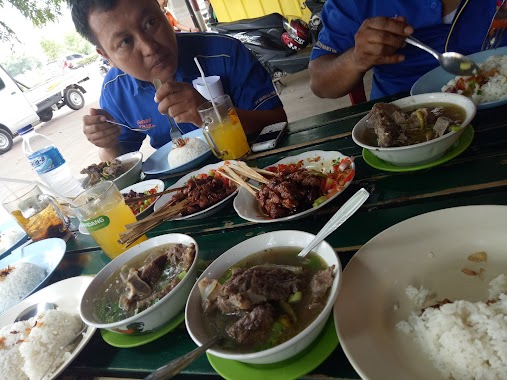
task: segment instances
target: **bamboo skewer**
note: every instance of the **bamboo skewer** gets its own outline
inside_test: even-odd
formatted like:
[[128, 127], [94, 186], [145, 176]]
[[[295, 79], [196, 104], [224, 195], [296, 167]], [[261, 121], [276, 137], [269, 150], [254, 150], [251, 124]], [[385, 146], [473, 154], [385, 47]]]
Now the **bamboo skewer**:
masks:
[[242, 186], [253, 195], [255, 196], [256, 195], [256, 191], [246, 182], [237, 174], [234, 172], [235, 171], [228, 166], [230, 165], [225, 165], [220, 168], [220, 169], [226, 173], [229, 177], [232, 177], [233, 181]]

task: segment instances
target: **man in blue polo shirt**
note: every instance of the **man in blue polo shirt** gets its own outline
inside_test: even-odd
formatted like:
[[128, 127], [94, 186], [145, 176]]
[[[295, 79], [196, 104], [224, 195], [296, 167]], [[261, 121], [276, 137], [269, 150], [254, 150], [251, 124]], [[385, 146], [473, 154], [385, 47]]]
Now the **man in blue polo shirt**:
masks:
[[[286, 115], [281, 102], [276, 93], [268, 73], [240, 42], [227, 36], [197, 33], [176, 35], [159, 6], [157, 0], [119, 0], [106, 2], [98, 0], [72, 0], [71, 11], [76, 30], [95, 45], [99, 53], [108, 59], [115, 68], [111, 69], [105, 79], [100, 101], [101, 109], [90, 109], [90, 115], [84, 116], [84, 132], [90, 142], [101, 148], [99, 153], [102, 160], [109, 160], [128, 151], [138, 150], [147, 134], [150, 138], [150, 144], [156, 149], [170, 141], [168, 115], [178, 123], [184, 133], [196, 128], [202, 123], [196, 108], [206, 101], [191, 85], [191, 81], [199, 76], [199, 72], [193, 60], [196, 56], [207, 76], [216, 75], [220, 76], [225, 93], [230, 95], [246, 133], [250, 135], [260, 131], [264, 126], [286, 120]], [[106, 118], [147, 131], [136, 132], [106, 123]], [[164, 85], [156, 91], [152, 83], [154, 79], [160, 79]]]
[[440, 52], [451, 51], [459, 52], [466, 55], [480, 50], [484, 39], [496, 11], [497, 0], [418, 0], [327, 0], [322, 13], [323, 28], [319, 35], [319, 40], [312, 52], [310, 65], [311, 87], [314, 93], [320, 97], [337, 98], [346, 95], [361, 81], [368, 70], [373, 69], [373, 84], [371, 94], [372, 99], [409, 90], [414, 82], [425, 73], [438, 66], [438, 61], [431, 55], [411, 45], [406, 45], [405, 38], [410, 34]]

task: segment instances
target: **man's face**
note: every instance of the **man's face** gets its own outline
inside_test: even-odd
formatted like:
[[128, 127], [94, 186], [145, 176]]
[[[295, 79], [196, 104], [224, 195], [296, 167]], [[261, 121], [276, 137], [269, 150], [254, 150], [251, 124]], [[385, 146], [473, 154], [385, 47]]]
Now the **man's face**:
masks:
[[175, 33], [155, 0], [120, 0], [115, 8], [107, 12], [95, 11], [89, 15], [89, 24], [100, 45], [98, 51], [124, 72], [140, 80], [151, 82], [158, 77], [162, 82], [173, 80], [177, 68], [178, 56], [178, 51]]

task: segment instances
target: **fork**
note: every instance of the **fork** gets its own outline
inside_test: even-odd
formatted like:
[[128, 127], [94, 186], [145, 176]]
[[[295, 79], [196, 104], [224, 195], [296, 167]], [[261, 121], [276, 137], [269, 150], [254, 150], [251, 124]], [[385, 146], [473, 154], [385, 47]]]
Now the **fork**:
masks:
[[505, 31], [507, 28], [507, 1], [503, 0], [500, 5], [496, 12], [486, 37], [482, 45], [481, 51], [495, 49], [500, 45], [503, 39]]
[[[168, 115], [168, 117], [170, 124], [170, 136], [172, 141], [174, 142], [178, 139], [182, 137], [182, 134], [180, 130], [178, 125], [173, 118]], [[157, 91], [162, 85], [162, 82], [158, 79], [154, 79], [153, 83]]]

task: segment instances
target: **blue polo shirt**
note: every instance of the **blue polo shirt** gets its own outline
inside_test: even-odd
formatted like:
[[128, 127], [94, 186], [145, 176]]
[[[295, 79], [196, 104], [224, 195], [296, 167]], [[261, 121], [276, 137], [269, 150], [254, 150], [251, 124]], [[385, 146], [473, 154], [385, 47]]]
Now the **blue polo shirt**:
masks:
[[[228, 36], [204, 33], [184, 33], [176, 35], [179, 50], [178, 67], [175, 77], [176, 81], [190, 83], [200, 75], [193, 59], [197, 56], [202, 67], [207, 76], [216, 75], [220, 76], [224, 92], [230, 96], [236, 108], [248, 110], [268, 110], [283, 106], [274, 88], [269, 74], [241, 42]], [[131, 151], [139, 149], [147, 134], [150, 138], [150, 145], [157, 149], [170, 141], [170, 126], [167, 115], [162, 115], [158, 110], [158, 104], [154, 102], [155, 88], [151, 83], [138, 80], [116, 68], [112, 68], [105, 77], [99, 105], [111, 114], [116, 121], [134, 127], [146, 128], [155, 127], [145, 132], [136, 132], [123, 128], [119, 140]], [[198, 128], [192, 123], [179, 123], [180, 130], [185, 133]]]
[[[454, 26], [451, 32], [451, 24], [442, 24], [442, 0], [421, 0], [417, 1], [399, 0], [327, 0], [322, 11], [323, 28], [319, 35], [319, 40], [312, 52], [311, 59], [327, 54], [343, 53], [355, 45], [354, 36], [365, 19], [380, 16], [392, 17], [397, 16], [405, 16], [407, 20], [414, 28], [413, 36], [440, 52], [444, 52], [447, 38], [450, 33], [447, 51], [455, 51], [466, 55], [479, 51], [496, 10], [496, 0], [476, 0], [462, 1], [453, 20]], [[438, 61], [431, 55], [408, 44], [405, 48], [400, 49], [400, 53], [405, 55], [405, 61], [398, 64], [386, 65], [378, 65], [373, 68], [373, 83], [371, 95], [372, 99], [409, 90], [415, 81], [427, 72], [438, 66]], [[506, 38], [503, 45], [507, 43]]]

